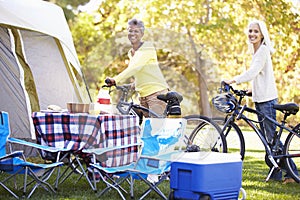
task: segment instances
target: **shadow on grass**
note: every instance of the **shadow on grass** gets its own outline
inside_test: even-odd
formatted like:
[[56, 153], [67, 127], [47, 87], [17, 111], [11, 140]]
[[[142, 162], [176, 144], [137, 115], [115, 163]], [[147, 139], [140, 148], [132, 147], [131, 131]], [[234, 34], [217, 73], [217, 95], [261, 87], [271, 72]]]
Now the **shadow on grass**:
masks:
[[[245, 159], [243, 163], [243, 175], [242, 186], [245, 190], [247, 194], [247, 199], [272, 200], [284, 199], [287, 200], [300, 200], [300, 184], [295, 183], [284, 185], [280, 182], [271, 181], [265, 182], [266, 177], [269, 169], [264, 160], [265, 151], [255, 150], [247, 150]], [[64, 183], [59, 186], [57, 194], [52, 195], [46, 192], [42, 189], [38, 188], [31, 198], [33, 200], [54, 200], [58, 199], [63, 200], [93, 200], [106, 199], [110, 200], [121, 199], [119, 195], [116, 191], [110, 191], [101, 197], [99, 199], [84, 178], [81, 179], [77, 182], [79, 175], [75, 174], [70, 177]], [[146, 190], [147, 186], [140, 181], [136, 181], [134, 187], [135, 200]], [[0, 199], [7, 199], [5, 200], [15, 199], [0, 186]], [[166, 196], [169, 194], [170, 188], [169, 181], [165, 181], [160, 187]], [[145, 199], [160, 199], [158, 195], [154, 192], [151, 192], [149, 196]], [[97, 186], [99, 190], [104, 188], [104, 184], [100, 182]], [[129, 185], [125, 183], [125, 189], [129, 192]], [[18, 177], [17, 182], [21, 182], [22, 177]], [[130, 195], [128, 194], [125, 197], [130, 200]], [[55, 175], [50, 181], [54, 182]], [[4, 174], [0, 174], [0, 178], [3, 178]], [[15, 186], [12, 182], [10, 186]]]
[[[110, 200], [114, 200], [121, 199], [120, 195], [115, 190], [111, 190], [105, 193], [103, 196], [99, 197], [92, 189], [89, 185], [85, 178], [81, 178], [78, 182], [79, 174], [72, 174], [65, 182], [59, 185], [58, 190], [56, 194], [46, 192], [43, 188], [38, 188], [35, 192], [30, 199], [33, 200], [58, 200], [56, 199], [65, 200], [97, 200], [101, 199]], [[139, 180], [136, 180], [134, 186], [134, 199], [138, 199], [148, 187], [146, 184]], [[168, 198], [170, 188], [170, 184], [168, 180], [158, 186], [164, 193]], [[0, 199], [12, 200], [16, 198], [12, 196], [0, 186]], [[156, 193], [152, 191], [145, 199], [161, 199]], [[102, 182], [97, 184], [98, 191], [101, 191], [106, 185]], [[126, 191], [130, 190], [129, 184], [123, 182], [122, 186]], [[16, 182], [21, 184], [23, 181], [23, 176], [17, 176]], [[9, 182], [10, 188], [14, 188], [14, 180]], [[123, 196], [127, 199], [131, 199], [129, 192]], [[50, 179], [50, 183], [53, 185], [55, 180], [55, 176]], [[0, 173], [1, 180], [5, 175]], [[21, 196], [23, 192], [17, 192], [17, 194]]]
[[242, 186], [246, 191], [247, 195], [247, 199], [265, 199], [269, 200], [286, 199], [300, 199], [299, 194], [300, 196], [299, 184], [295, 183], [285, 185], [278, 181], [269, 180], [268, 182], [265, 182], [269, 169], [264, 160], [265, 152], [260, 150], [247, 150], [245, 159], [243, 163], [243, 177]]

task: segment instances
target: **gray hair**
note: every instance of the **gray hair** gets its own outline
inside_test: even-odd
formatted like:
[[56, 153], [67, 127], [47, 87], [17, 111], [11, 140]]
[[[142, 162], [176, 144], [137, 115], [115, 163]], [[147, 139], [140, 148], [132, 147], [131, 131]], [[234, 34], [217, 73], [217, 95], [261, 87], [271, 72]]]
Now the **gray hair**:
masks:
[[143, 21], [133, 18], [134, 19], [129, 20], [128, 22], [128, 26], [133, 25], [138, 26], [141, 30], [143, 33], [145, 29]]

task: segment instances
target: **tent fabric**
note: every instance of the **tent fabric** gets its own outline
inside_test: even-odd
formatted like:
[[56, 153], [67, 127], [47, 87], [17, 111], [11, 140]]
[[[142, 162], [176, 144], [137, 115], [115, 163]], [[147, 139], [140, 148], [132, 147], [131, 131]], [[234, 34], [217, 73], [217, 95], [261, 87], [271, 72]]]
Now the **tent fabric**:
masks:
[[31, 115], [32, 112], [47, 109], [47, 106], [53, 104], [66, 109], [66, 102], [78, 102], [89, 103], [90, 99], [88, 90], [85, 84], [83, 74], [79, 63], [71, 34], [62, 9], [54, 4], [39, 0], [0, 0], [0, 111], [5, 111], [9, 113], [11, 122], [11, 136], [24, 139], [35, 139], [35, 135]]
[[64, 52], [66, 53], [69, 60], [76, 69], [81, 73], [80, 66], [77, 56], [75, 48], [73, 44], [73, 40], [67, 22], [66, 22], [63, 10], [57, 5], [40, 0], [0, 0], [0, 23], [29, 30], [34, 30], [51, 36], [58, 39], [63, 45]]
[[[26, 130], [25, 134], [25, 138], [28, 138], [30, 136], [31, 132], [29, 128], [31, 127], [29, 118], [27, 110], [28, 110], [27, 101], [24, 101], [26, 98], [22, 84], [19, 80], [22, 75], [20, 70], [18, 66], [17, 60], [14, 54], [10, 51], [11, 47], [9, 35], [8, 30], [1, 27], [0, 30], [0, 47], [1, 51], [0, 56], [0, 66], [1, 64], [0, 71], [1, 71], [0, 76], [0, 84], [1, 82], [0, 91], [0, 97], [1, 95], [0, 103], [0, 107], [1, 111], [12, 112], [13, 121], [19, 121], [13, 128], [17, 133], [21, 133], [22, 130]], [[23, 127], [29, 127], [25, 129]], [[21, 134], [17, 136], [22, 136]]]

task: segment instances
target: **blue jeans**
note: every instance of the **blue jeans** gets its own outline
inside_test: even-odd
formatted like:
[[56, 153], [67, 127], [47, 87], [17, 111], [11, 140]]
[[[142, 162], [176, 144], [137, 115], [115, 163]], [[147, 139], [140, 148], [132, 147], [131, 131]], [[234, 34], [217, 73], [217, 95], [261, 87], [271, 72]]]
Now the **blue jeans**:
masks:
[[[258, 120], [260, 121], [260, 126], [261, 130], [265, 137], [267, 141], [271, 146], [274, 145], [273, 142], [274, 135], [276, 131], [276, 125], [271, 122], [268, 120], [263, 120], [263, 118], [262, 116], [258, 116]], [[257, 103], [256, 101], [255, 104], [256, 110], [262, 113], [267, 116], [271, 117], [272, 119], [276, 120], [276, 111], [273, 107], [273, 105], [277, 103], [279, 101], [277, 99], [273, 99], [275, 100], [271, 100], [266, 102]], [[282, 180], [282, 173], [281, 171], [279, 172], [273, 172], [270, 178], [276, 180]], [[290, 162], [295, 172], [295, 174], [298, 174], [298, 172], [295, 164], [292, 159], [289, 159]], [[291, 177], [287, 174], [286, 173], [285, 178], [289, 178]], [[280, 146], [283, 150], [283, 145], [281, 141], [280, 144]], [[283, 169], [283, 170], [287, 171], [284, 169]]]
[[[259, 115], [258, 114], [258, 119], [260, 122], [260, 126], [261, 130], [265, 137], [268, 143], [271, 144], [273, 143], [273, 140], [276, 129], [276, 125], [271, 122], [268, 120], [263, 120], [263, 117]], [[277, 99], [273, 99], [275, 100], [271, 100], [266, 102], [257, 103], [256, 101], [255, 104], [256, 110], [273, 119], [276, 120], [276, 111], [277, 110], [273, 109], [273, 105], [277, 103]]]

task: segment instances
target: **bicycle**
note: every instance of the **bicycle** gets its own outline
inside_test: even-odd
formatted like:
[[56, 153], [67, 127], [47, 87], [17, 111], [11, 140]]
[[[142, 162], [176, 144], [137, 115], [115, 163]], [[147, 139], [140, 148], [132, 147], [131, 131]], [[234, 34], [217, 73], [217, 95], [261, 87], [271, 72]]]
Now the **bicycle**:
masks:
[[[222, 121], [218, 118], [216, 121], [222, 122], [222, 132], [226, 138], [227, 144], [228, 152], [234, 152], [236, 147], [242, 158], [244, 158], [245, 152], [245, 143], [243, 133], [235, 121], [242, 120], [248, 125], [249, 125], [259, 138], [265, 148], [267, 164], [271, 167], [271, 169], [266, 179], [268, 181], [274, 170], [280, 170], [285, 169], [292, 177], [296, 182], [300, 183], [300, 178], [297, 172], [298, 170], [293, 171], [293, 163], [294, 162], [298, 169], [300, 166], [300, 123], [295, 126], [288, 126], [286, 120], [291, 115], [295, 115], [299, 110], [299, 106], [294, 103], [278, 104], [274, 105], [274, 109], [283, 113], [283, 119], [279, 122], [254, 109], [242, 104], [242, 100], [248, 95], [246, 90], [236, 90], [231, 86], [223, 82], [221, 82], [220, 94], [213, 98], [213, 104], [216, 109], [226, 114], [226, 118]], [[277, 126], [276, 127], [280, 129], [275, 133], [272, 141], [267, 141], [262, 131], [259, 127], [259, 123], [264, 120], [268, 120]], [[250, 118], [244, 115], [244, 112], [246, 112], [262, 116], [262, 121], [258, 121]], [[283, 146], [281, 142], [282, 134], [287, 132], [288, 134]], [[231, 144], [237, 144], [232, 148]], [[237, 141], [233, 141], [234, 137]], [[293, 159], [293, 162], [290, 161]]]
[[[221, 134], [221, 130], [219, 126], [213, 121], [209, 118], [204, 116], [198, 115], [190, 115], [182, 117], [187, 120], [187, 124], [185, 134], [187, 141], [188, 146], [187, 147], [187, 151], [199, 151], [199, 146], [201, 151], [227, 152], [226, 141], [224, 135]], [[181, 117], [181, 113], [180, 102], [184, 99], [178, 92], [170, 91], [164, 95], [158, 95], [157, 98], [165, 102], [167, 105], [163, 115], [160, 115], [149, 109], [138, 104], [134, 103], [133, 99], [129, 100], [129, 93], [132, 89], [131, 88], [131, 84], [117, 85], [109, 85], [107, 84], [101, 87], [109, 87], [109, 95], [113, 90], [113, 86], [117, 90], [121, 92], [120, 97], [117, 103], [116, 107], [120, 114], [125, 115], [135, 115], [139, 117], [141, 125], [143, 119], [142, 112], [148, 112], [150, 116], [156, 118], [177, 117]]]

